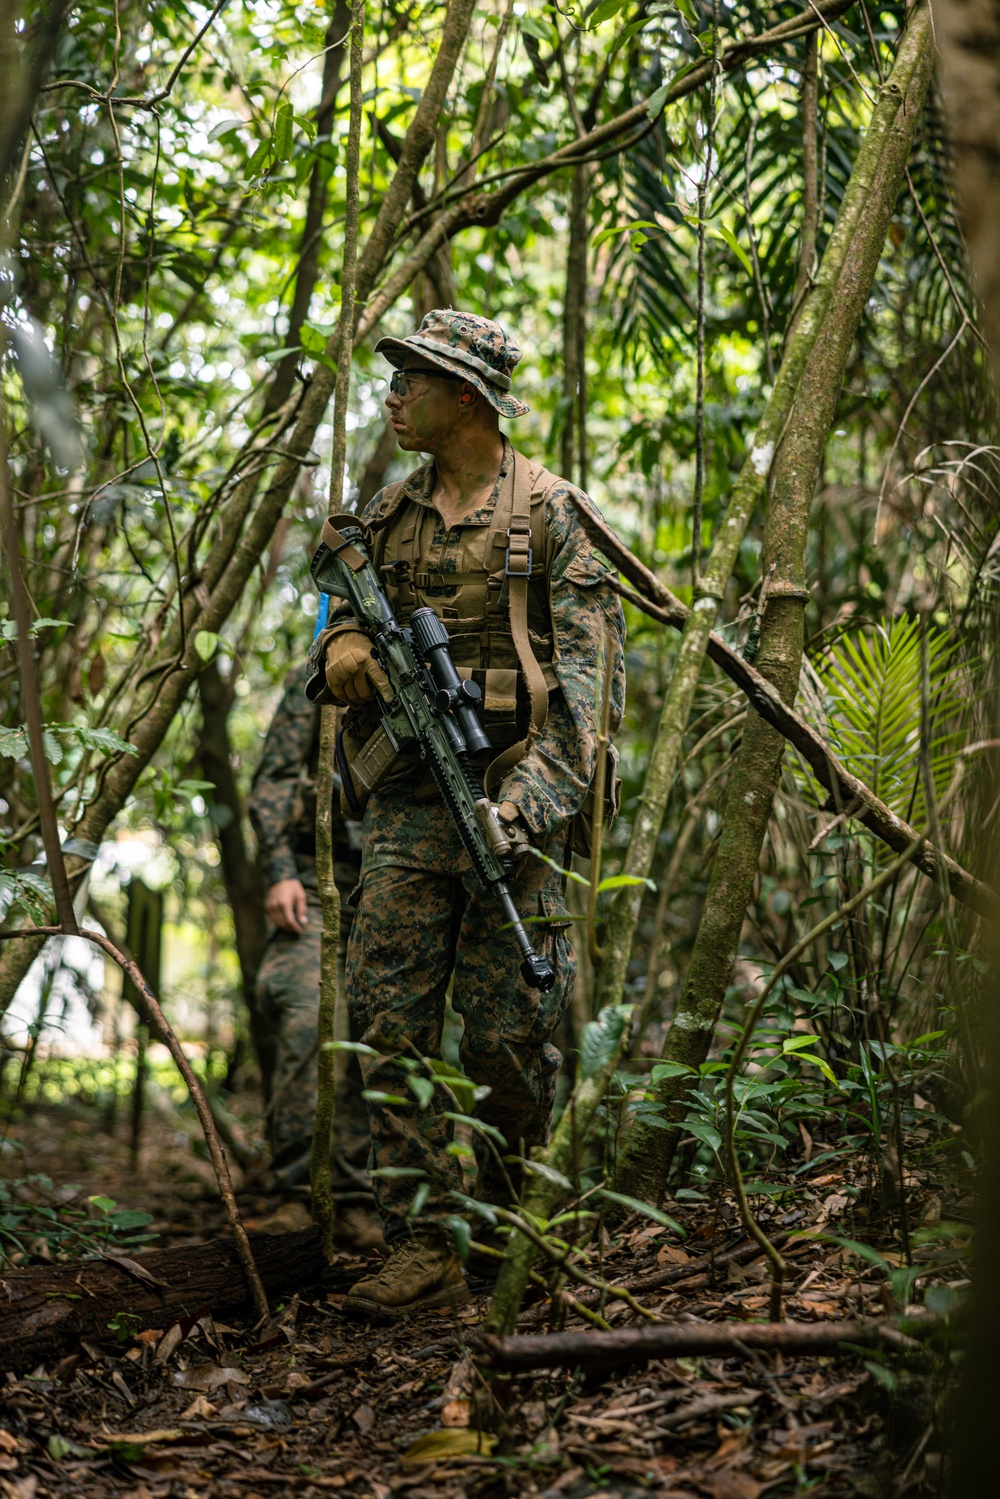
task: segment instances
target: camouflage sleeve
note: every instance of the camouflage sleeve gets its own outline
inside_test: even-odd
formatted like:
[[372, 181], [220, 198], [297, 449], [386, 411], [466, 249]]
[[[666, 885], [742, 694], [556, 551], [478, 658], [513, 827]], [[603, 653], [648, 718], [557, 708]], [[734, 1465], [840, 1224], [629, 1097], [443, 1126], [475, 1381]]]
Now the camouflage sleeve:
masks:
[[249, 815], [257, 838], [259, 862], [265, 883], [269, 886], [282, 880], [300, 878], [291, 842], [299, 807], [303, 766], [307, 763], [315, 730], [316, 709], [304, 695], [305, 670], [300, 668], [291, 675], [266, 735], [262, 757], [254, 777], [249, 800]]
[[571, 493], [593, 503], [563, 480], [548, 493], [546, 521], [558, 544], [550, 576], [550, 607], [554, 638], [554, 667], [560, 690], [550, 693], [546, 726], [527, 754], [504, 781], [499, 796], [518, 805], [522, 819], [536, 837], [544, 840], [562, 831], [584, 802], [594, 774], [602, 671], [602, 641], [614, 650], [611, 715], [612, 733], [618, 730], [624, 709], [625, 684], [624, 663], [625, 626], [620, 601], [606, 581], [613, 570], [583, 532], [570, 499]]

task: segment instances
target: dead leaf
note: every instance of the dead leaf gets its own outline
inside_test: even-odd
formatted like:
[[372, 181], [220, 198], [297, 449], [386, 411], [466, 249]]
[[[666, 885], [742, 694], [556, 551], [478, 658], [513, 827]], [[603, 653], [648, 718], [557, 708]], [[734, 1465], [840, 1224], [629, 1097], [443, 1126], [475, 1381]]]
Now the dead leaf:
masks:
[[716, 1474], [711, 1481], [711, 1489], [712, 1499], [757, 1499], [762, 1491], [762, 1485], [747, 1474], [730, 1469]]
[[352, 1419], [361, 1435], [365, 1435], [371, 1430], [375, 1420], [375, 1414], [371, 1406], [363, 1404], [353, 1412]]
[[414, 1441], [401, 1456], [400, 1461], [407, 1466], [446, 1460], [457, 1456], [490, 1455], [498, 1440], [494, 1434], [481, 1432], [472, 1428], [444, 1428], [428, 1433]]
[[181, 1413], [180, 1420], [208, 1419], [214, 1417], [217, 1413], [216, 1407], [202, 1394], [198, 1394], [188, 1407]]
[[248, 1386], [251, 1382], [250, 1375], [238, 1368], [224, 1368], [211, 1363], [196, 1364], [184, 1371], [176, 1371], [173, 1376], [174, 1383], [182, 1388], [202, 1391], [210, 1393], [223, 1386]]
[[147, 1269], [138, 1262], [126, 1256], [101, 1254], [100, 1258], [106, 1262], [115, 1265], [126, 1273], [145, 1283], [166, 1289], [170, 1288], [169, 1283], [152, 1275]]
[[34, 1475], [30, 1474], [20, 1479], [2, 1480], [2, 1489], [8, 1499], [35, 1499], [39, 1479]]
[[454, 1428], [465, 1428], [469, 1426], [471, 1417], [471, 1402], [464, 1398], [458, 1398], [445, 1403], [442, 1409], [442, 1422], [445, 1427]]
[[10, 1453], [20, 1451], [20, 1445], [17, 1438], [6, 1429], [0, 1428], [0, 1450]]
[[689, 1262], [690, 1256], [679, 1246], [671, 1244], [665, 1244], [658, 1251], [656, 1259], [657, 1265], [661, 1267], [672, 1265], [679, 1265]]

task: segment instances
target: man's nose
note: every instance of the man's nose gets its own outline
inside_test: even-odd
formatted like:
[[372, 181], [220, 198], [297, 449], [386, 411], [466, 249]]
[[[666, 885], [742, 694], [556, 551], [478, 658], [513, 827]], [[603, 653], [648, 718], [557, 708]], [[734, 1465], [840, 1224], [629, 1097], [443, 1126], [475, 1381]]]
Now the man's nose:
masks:
[[385, 406], [392, 412], [401, 406], [400, 399], [392, 389], [390, 388], [384, 401]]

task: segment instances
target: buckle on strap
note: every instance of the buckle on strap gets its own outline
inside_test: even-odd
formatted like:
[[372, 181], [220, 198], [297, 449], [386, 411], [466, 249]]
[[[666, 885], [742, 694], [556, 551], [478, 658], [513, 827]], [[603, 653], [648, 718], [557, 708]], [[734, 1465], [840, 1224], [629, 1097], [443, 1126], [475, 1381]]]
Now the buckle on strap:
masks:
[[531, 536], [530, 527], [511, 526], [506, 532], [508, 542], [503, 573], [508, 577], [530, 577], [533, 565], [533, 551], [530, 544]]

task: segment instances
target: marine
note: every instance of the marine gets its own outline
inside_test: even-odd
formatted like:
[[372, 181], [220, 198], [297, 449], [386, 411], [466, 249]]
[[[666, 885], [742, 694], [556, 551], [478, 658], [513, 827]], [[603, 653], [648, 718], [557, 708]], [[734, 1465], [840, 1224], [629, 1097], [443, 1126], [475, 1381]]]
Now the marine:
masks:
[[[551, 1040], [572, 992], [575, 969], [564, 890], [570, 843], [593, 781], [597, 751], [599, 685], [611, 654], [611, 731], [619, 726], [624, 704], [624, 624], [608, 566], [584, 534], [573, 503], [592, 504], [578, 489], [517, 453], [498, 425], [529, 410], [510, 390], [520, 350], [498, 322], [462, 312], [435, 310], [407, 338], [383, 338], [376, 347], [395, 368], [385, 403], [401, 449], [432, 456], [403, 482], [381, 490], [362, 513], [372, 555], [401, 624], [419, 606], [431, 606], [448, 629], [454, 664], [481, 689], [484, 725], [496, 752], [485, 781], [511, 843], [516, 903], [558, 973], [555, 986], [543, 995], [519, 974], [518, 954], [489, 895], [477, 890], [451, 818], [418, 760], [397, 756], [373, 770], [365, 755], [379, 721], [372, 694], [387, 684], [351, 615], [339, 610], [314, 646], [310, 697], [349, 707], [340, 740], [348, 796], [353, 764], [364, 793], [361, 884], [347, 952], [346, 981], [352, 1025], [368, 1049], [360, 1061], [369, 1104], [375, 1195], [390, 1256], [380, 1272], [353, 1286], [344, 1309], [359, 1315], [394, 1318], [425, 1307], [457, 1304], [469, 1295], [446, 1223], [460, 1209], [463, 1180], [452, 1137], [455, 1100], [434, 1080], [449, 987], [453, 1009], [464, 1021], [460, 1062], [476, 1088], [476, 1197], [503, 1206], [519, 1195], [523, 1158], [547, 1139], [561, 1057]], [[419, 1063], [432, 1088], [409, 1088], [402, 1060]]]
[[[249, 813], [258, 844], [258, 860], [265, 886], [265, 910], [272, 927], [257, 978], [257, 1000], [275, 1047], [273, 1077], [265, 1118], [272, 1161], [267, 1184], [286, 1195], [308, 1191], [309, 1157], [316, 1100], [316, 1059], [322, 917], [317, 885], [315, 829], [316, 811], [315, 780], [319, 738], [319, 710], [305, 697], [306, 666], [292, 670], [270, 725], [249, 796]], [[368, 1177], [369, 1130], [360, 1069], [352, 1057], [339, 1087], [332, 1175], [337, 1209], [337, 1237], [342, 1244], [362, 1249], [378, 1246], [382, 1236], [372, 1215]], [[334, 809], [334, 875], [341, 897], [340, 963], [344, 962], [352, 915], [349, 900], [360, 874], [360, 828], [343, 817], [338, 803]]]

